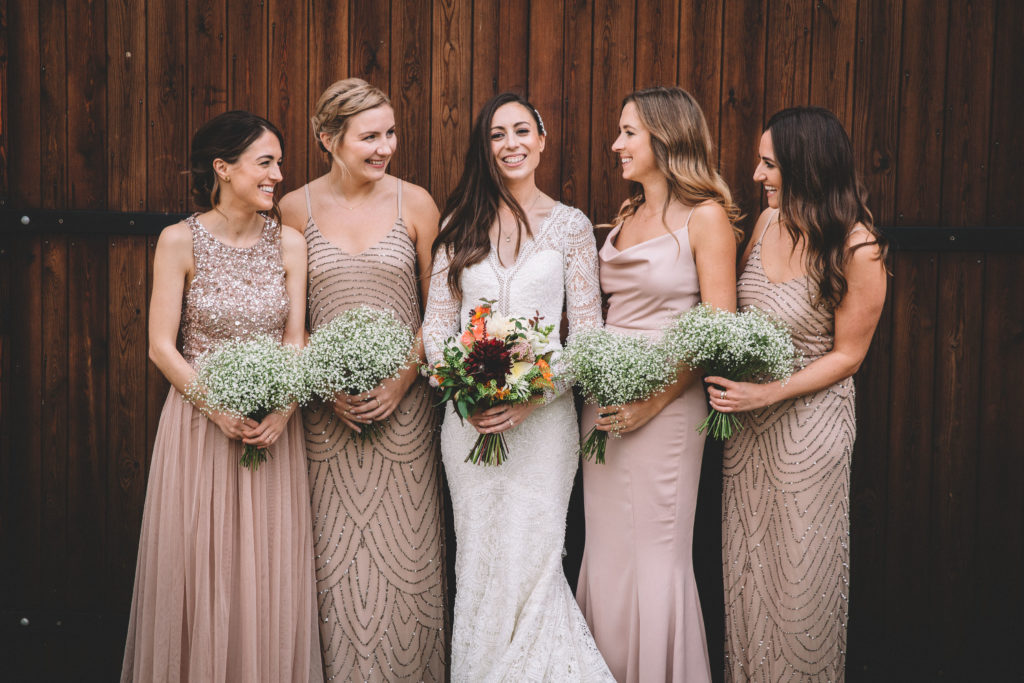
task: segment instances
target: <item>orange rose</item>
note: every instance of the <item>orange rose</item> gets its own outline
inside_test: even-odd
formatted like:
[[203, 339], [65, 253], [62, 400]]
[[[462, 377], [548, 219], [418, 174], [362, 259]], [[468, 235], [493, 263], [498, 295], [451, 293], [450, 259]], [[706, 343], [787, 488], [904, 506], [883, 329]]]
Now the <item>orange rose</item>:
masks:
[[545, 380], [551, 381], [553, 374], [549, 365], [544, 359], [538, 359], [536, 363], [537, 366]]

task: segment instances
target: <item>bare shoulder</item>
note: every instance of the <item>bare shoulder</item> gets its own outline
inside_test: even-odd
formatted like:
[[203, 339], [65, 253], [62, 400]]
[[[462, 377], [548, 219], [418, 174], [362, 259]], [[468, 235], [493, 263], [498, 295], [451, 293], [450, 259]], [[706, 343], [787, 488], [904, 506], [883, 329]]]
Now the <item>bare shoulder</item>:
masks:
[[302, 225], [305, 221], [306, 213], [306, 206], [304, 185], [284, 195], [279, 204], [282, 217], [282, 224], [292, 229], [287, 232], [296, 231], [300, 233], [303, 231], [298, 226]]
[[306, 242], [299, 227], [282, 223], [281, 238], [282, 246], [287, 249], [300, 249], [304, 251], [306, 248]]
[[863, 263], [880, 260], [881, 251], [873, 232], [858, 222], [847, 235], [846, 245], [851, 261]]
[[405, 181], [401, 181], [403, 184], [403, 200], [405, 210], [409, 212], [410, 216], [414, 218], [423, 218], [427, 220], [436, 220], [438, 209], [434, 199], [426, 189], [420, 186]]
[[181, 251], [191, 253], [192, 247], [192, 231], [185, 221], [180, 221], [164, 228], [159, 235], [157, 248], [166, 252], [175, 253]]
[[697, 205], [689, 218], [689, 230], [691, 237], [699, 240], [707, 240], [726, 239], [735, 242], [733, 229], [725, 209], [717, 202], [708, 200]]

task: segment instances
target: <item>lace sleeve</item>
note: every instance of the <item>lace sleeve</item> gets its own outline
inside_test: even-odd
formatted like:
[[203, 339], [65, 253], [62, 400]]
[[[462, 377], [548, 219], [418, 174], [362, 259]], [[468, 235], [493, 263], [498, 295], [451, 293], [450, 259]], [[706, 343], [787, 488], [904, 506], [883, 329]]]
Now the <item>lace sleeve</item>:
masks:
[[442, 358], [442, 351], [445, 341], [459, 332], [459, 319], [462, 301], [452, 296], [447, 283], [447, 271], [449, 263], [449, 256], [446, 249], [441, 249], [437, 252], [431, 271], [431, 279], [422, 329], [423, 340], [427, 361], [431, 366]]
[[[582, 212], [577, 211], [567, 222], [563, 255], [563, 273], [568, 323], [567, 345], [577, 333], [583, 329], [602, 326], [601, 294], [598, 267], [598, 257], [592, 225]], [[572, 385], [572, 378], [567, 374], [568, 369], [558, 353], [553, 359], [552, 369], [557, 377], [554, 394], [548, 400], [566, 391]]]

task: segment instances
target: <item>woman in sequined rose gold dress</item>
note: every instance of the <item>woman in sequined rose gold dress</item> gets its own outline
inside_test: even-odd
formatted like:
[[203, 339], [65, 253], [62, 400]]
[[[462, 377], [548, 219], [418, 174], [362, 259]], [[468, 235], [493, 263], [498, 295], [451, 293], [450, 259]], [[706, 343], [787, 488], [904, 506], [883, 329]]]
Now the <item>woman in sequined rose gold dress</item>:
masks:
[[[333, 405], [316, 403], [303, 410], [312, 502], [317, 588], [325, 675], [340, 680], [444, 681], [446, 665], [446, 593], [439, 458], [434, 398], [413, 363], [363, 396], [339, 396]], [[319, 99], [313, 121], [317, 142], [331, 155], [330, 171], [281, 200], [286, 224], [303, 227], [308, 251], [309, 328], [313, 332], [347, 309], [362, 305], [390, 311], [413, 331], [419, 332], [430, 247], [437, 229], [438, 211], [427, 191], [386, 174], [396, 143], [394, 113], [385, 94], [360, 79], [347, 79], [331, 85]], [[376, 435], [365, 441], [357, 434], [372, 420], [380, 426]]]
[[[198, 207], [208, 209], [164, 230], [157, 245], [150, 317], [150, 357], [172, 384], [160, 420], [151, 463], [121, 681], [302, 682], [323, 680], [317, 632], [308, 487], [300, 421], [293, 409], [271, 414], [260, 422], [211, 411], [200, 401], [193, 405], [182, 396], [194, 376], [195, 358], [223, 341], [267, 334], [294, 345], [302, 345], [305, 286], [305, 248], [293, 230], [283, 230], [275, 215], [274, 186], [280, 181], [281, 135], [268, 121], [247, 112], [226, 112], [207, 123], [194, 135], [191, 158], [192, 191]], [[243, 443], [269, 448], [270, 458], [254, 472], [239, 465]], [[179, 330], [183, 348], [175, 348]]]
[[744, 428], [726, 444], [723, 462], [723, 566], [726, 607], [726, 681], [844, 681], [849, 573], [849, 476], [855, 432], [853, 375], [865, 357], [886, 297], [885, 243], [875, 230], [856, 177], [850, 141], [836, 117], [825, 109], [801, 107], [782, 111], [773, 116], [761, 138], [755, 180], [763, 184], [769, 208], [760, 215], [744, 257], [745, 265], [738, 283], [738, 303], [772, 312], [789, 325], [795, 347], [803, 354], [802, 367], [785, 383], [757, 384], [707, 377], [710, 404], [721, 412], [738, 412]]

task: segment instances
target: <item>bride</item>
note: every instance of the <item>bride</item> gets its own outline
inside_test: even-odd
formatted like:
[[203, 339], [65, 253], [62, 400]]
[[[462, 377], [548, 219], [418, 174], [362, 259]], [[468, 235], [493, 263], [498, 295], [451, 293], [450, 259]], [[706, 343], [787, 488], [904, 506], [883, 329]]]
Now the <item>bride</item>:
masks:
[[[456, 592], [451, 674], [452, 681], [612, 681], [562, 572], [562, 554], [567, 506], [577, 464], [578, 433], [572, 396], [565, 383], [556, 383], [556, 389], [540, 403], [496, 405], [462, 423], [449, 404], [442, 427], [442, 454], [453, 502], [456, 537]], [[444, 209], [441, 231], [433, 247], [434, 264], [422, 333], [429, 362], [438, 362], [445, 339], [460, 333], [480, 299], [493, 300], [495, 313], [523, 317], [542, 316], [545, 323], [558, 323], [566, 303], [570, 337], [582, 328], [601, 324], [597, 257], [591, 224], [580, 211], [553, 200], [536, 187], [535, 172], [545, 145], [545, 131], [539, 113], [522, 97], [505, 92], [486, 103], [473, 124], [464, 172]], [[509, 460], [496, 467], [463, 462], [479, 433], [505, 433]]]

